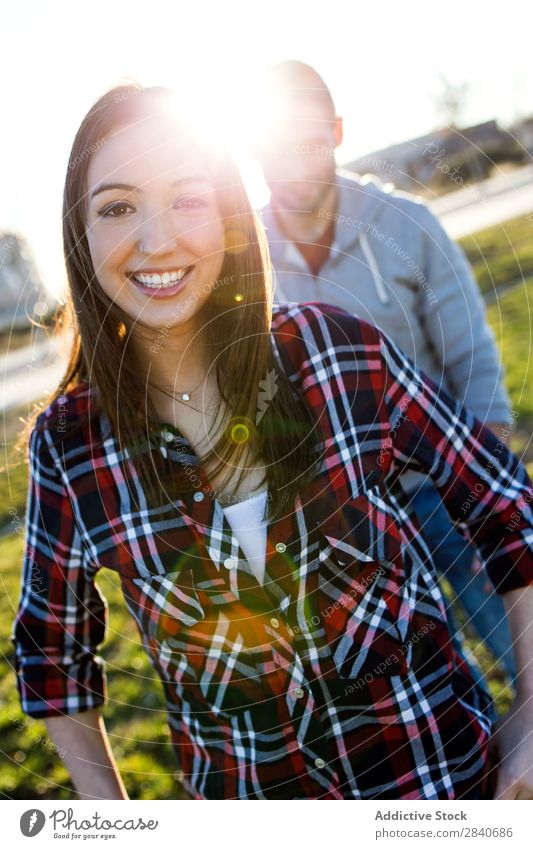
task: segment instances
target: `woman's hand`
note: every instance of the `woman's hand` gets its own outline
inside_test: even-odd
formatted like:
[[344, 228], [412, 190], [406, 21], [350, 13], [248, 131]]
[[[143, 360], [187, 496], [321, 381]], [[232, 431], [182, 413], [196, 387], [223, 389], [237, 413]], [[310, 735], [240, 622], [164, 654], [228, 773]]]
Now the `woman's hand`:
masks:
[[533, 697], [526, 700], [517, 698], [508, 713], [495, 724], [492, 744], [496, 746], [501, 760], [498, 768], [496, 789], [494, 798], [504, 800], [526, 799], [533, 800]]
[[129, 799], [112, 752], [100, 708], [96, 708], [71, 715], [66, 715], [46, 718], [45, 722], [50, 736], [57, 747], [65, 752], [63, 759], [78, 793], [80, 799], [125, 799]]
[[517, 670], [515, 682], [517, 696], [509, 712], [495, 724], [493, 742], [497, 746], [501, 760], [499, 768], [495, 795], [495, 799], [533, 799], [533, 667], [531, 660], [533, 653], [533, 585], [506, 592], [502, 597], [510, 628]]

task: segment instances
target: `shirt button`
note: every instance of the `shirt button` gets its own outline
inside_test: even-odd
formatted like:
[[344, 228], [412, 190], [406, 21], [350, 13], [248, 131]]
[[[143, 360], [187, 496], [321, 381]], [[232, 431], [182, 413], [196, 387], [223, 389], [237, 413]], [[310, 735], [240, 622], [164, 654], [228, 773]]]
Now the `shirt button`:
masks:
[[235, 568], [237, 565], [237, 560], [228, 557], [224, 560], [224, 564], [225, 568], [230, 569]]
[[270, 624], [275, 628], [279, 628], [279, 626], [280, 624], [278, 619], [274, 617], [270, 619]]
[[165, 431], [164, 434], [164, 439], [168, 442], [169, 442], [173, 441], [174, 437], [174, 435], [169, 431]]
[[204, 493], [198, 491], [194, 493], [193, 498], [195, 502], [200, 502], [204, 500]]
[[286, 551], [286, 547], [287, 547], [285, 543], [277, 543], [276, 546], [276, 550], [280, 553], [282, 553]]
[[296, 688], [294, 692], [296, 698], [302, 698], [305, 694], [304, 690], [301, 688]]
[[326, 764], [324, 760], [321, 758], [316, 758], [314, 762], [315, 766], [319, 769], [320, 769], [324, 768]]

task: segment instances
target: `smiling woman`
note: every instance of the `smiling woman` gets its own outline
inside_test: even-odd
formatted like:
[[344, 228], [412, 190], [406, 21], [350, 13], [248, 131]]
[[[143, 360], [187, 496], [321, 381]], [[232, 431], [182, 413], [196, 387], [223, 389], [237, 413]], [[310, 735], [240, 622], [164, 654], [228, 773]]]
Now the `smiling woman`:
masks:
[[[519, 699], [499, 739], [506, 793], [533, 796], [531, 722], [524, 709], [533, 692], [528, 670], [533, 640], [527, 636], [533, 614], [529, 584], [533, 583], [531, 480], [502, 443], [417, 369], [383, 332], [328, 304], [274, 304], [263, 231], [232, 159], [209, 146], [180, 114], [169, 112], [170, 95], [165, 90], [130, 87], [107, 92], [89, 111], [74, 141], [64, 194], [64, 244], [69, 284], [66, 316], [74, 335], [69, 364], [60, 386], [28, 424], [30, 480], [21, 598], [13, 635], [20, 696], [24, 712], [44, 718], [82, 797], [127, 798], [98, 709], [106, 703], [105, 677], [98, 650], [106, 635], [106, 605], [94, 579], [102, 567], [118, 573], [126, 603], [164, 689], [170, 732], [186, 790], [193, 799], [480, 799], [491, 736], [490, 699], [452, 642], [436, 572], [399, 480], [409, 468], [431, 475], [451, 515], [476, 542], [493, 584], [508, 597], [516, 637]], [[480, 494], [466, 518], [460, 507], [472, 491]]]
[[[96, 388], [113, 425], [124, 444], [136, 451], [139, 444], [139, 423], [144, 421], [146, 434], [163, 423], [179, 426], [202, 458], [221, 494], [227, 485], [232, 492], [257, 485], [268, 472], [273, 489], [279, 493], [271, 507], [278, 510], [296, 494], [295, 471], [310, 466], [309, 415], [297, 406], [287, 382], [282, 380], [264, 426], [255, 429], [243, 445], [231, 437], [234, 420], [255, 421], [257, 385], [274, 366], [266, 332], [270, 321], [272, 294], [262, 230], [246, 196], [237, 166], [226, 151], [215, 148], [186, 114], [171, 90], [130, 86], [110, 91], [93, 107], [79, 129], [70, 157], [78, 166], [67, 173], [64, 204], [64, 231], [70, 290], [66, 318], [80, 325], [79, 347], [74, 346], [69, 367], [59, 394], [83, 378]], [[141, 477], [152, 501], [166, 504], [171, 493], [191, 486], [178, 468], [162, 459], [148, 460], [141, 451], [138, 461]], [[281, 436], [285, 467], [278, 461], [279, 439], [274, 422], [282, 410], [292, 410], [295, 425], [292, 435]]]

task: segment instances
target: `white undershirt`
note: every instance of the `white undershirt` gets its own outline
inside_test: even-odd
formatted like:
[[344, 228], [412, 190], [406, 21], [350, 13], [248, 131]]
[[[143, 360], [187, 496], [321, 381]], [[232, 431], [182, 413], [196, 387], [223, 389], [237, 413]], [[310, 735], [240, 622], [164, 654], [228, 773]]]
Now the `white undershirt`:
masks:
[[241, 501], [223, 508], [225, 514], [234, 534], [237, 538], [241, 547], [244, 552], [252, 570], [259, 583], [263, 583], [265, 575], [267, 523], [262, 520], [267, 498], [267, 491], [265, 490]]

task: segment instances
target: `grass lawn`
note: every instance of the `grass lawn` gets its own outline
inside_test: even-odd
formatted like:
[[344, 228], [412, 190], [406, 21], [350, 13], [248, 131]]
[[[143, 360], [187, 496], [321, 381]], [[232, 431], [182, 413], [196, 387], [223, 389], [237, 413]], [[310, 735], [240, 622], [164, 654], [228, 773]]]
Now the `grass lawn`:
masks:
[[494, 226], [462, 238], [459, 242], [465, 251], [470, 262], [481, 290], [484, 294], [492, 292], [514, 281], [524, 280], [533, 275], [533, 218], [529, 216], [521, 216], [502, 224]]
[[[176, 774], [177, 766], [169, 744], [161, 687], [139, 643], [136, 629], [126, 609], [114, 574], [102, 569], [97, 581], [109, 604], [109, 635], [102, 652], [107, 668], [109, 704], [104, 713], [113, 749], [130, 796], [134, 799], [185, 799]], [[0, 632], [2, 673], [0, 679], [0, 731], [3, 743], [3, 757], [0, 763], [0, 792], [4, 797], [20, 799], [71, 799], [76, 797], [62, 761], [47, 739], [44, 723], [27, 718], [20, 712], [12, 663], [12, 649], [8, 639], [17, 605], [23, 545], [22, 527], [27, 485], [27, 468], [22, 464], [7, 464], [8, 449], [19, 424], [15, 413], [4, 424], [0, 477], [0, 525], [9, 525], [11, 533], [0, 539]], [[502, 228], [494, 228], [465, 240], [481, 284], [485, 289], [492, 288], [492, 279], [500, 285], [518, 277], [515, 253], [520, 254], [522, 266], [528, 268], [529, 278], [521, 285], [501, 294], [489, 307], [488, 314], [502, 352], [513, 409], [519, 413], [517, 426], [513, 435], [513, 447], [524, 459], [533, 474], [533, 455], [530, 442], [533, 425], [533, 384], [531, 363], [531, 304], [533, 300], [533, 247], [531, 243], [532, 228], [526, 218], [507, 224], [503, 235]], [[467, 645], [475, 654], [487, 675], [500, 712], [508, 709], [512, 696], [510, 689], [492, 664], [489, 652], [467, 632]], [[483, 249], [483, 261], [474, 255]], [[518, 250], [511, 251], [509, 238]]]
[[[505, 381], [511, 400], [513, 410], [518, 413], [517, 426], [517, 440], [514, 445], [515, 451], [524, 450], [530, 441], [533, 430], [533, 325], [532, 321], [533, 301], [533, 274], [528, 279], [499, 296], [488, 308], [488, 317], [500, 348], [505, 369]], [[530, 445], [526, 451], [526, 460], [533, 459]]]

